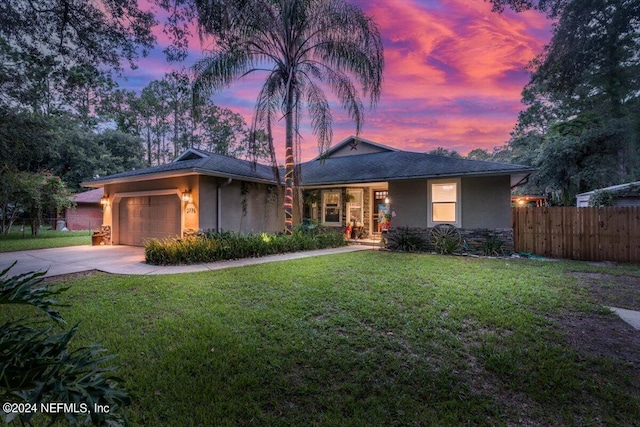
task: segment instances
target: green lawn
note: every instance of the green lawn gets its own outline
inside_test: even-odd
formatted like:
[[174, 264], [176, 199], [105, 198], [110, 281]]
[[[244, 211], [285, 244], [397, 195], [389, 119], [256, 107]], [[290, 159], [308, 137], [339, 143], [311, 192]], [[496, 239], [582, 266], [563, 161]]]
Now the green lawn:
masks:
[[31, 233], [28, 227], [24, 233], [17, 228], [6, 235], [0, 234], [0, 252], [6, 252], [71, 246], [86, 245], [91, 245], [91, 231], [73, 231], [63, 232], [52, 230], [42, 230], [37, 237], [31, 237]]
[[[579, 352], [568, 344], [558, 319], [567, 315], [602, 315], [603, 311], [567, 271], [600, 271], [584, 263], [499, 260], [381, 252], [359, 252], [196, 274], [144, 277], [96, 275], [67, 281], [71, 287], [59, 300], [73, 306], [61, 309], [68, 323], [82, 322], [76, 344], [98, 342], [119, 356], [120, 372], [135, 403], [126, 410], [133, 426], [287, 425], [370, 426], [551, 425], [637, 425], [640, 419], [639, 376], [627, 363]], [[628, 266], [615, 271], [640, 278], [640, 267]]]

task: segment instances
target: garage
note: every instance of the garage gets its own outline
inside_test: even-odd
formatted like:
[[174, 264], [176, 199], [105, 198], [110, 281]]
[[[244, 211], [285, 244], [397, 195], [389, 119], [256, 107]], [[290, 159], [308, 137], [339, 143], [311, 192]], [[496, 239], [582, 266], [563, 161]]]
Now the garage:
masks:
[[161, 238], [181, 236], [181, 211], [179, 198], [175, 195], [158, 196], [128, 197], [121, 199], [119, 206], [119, 244], [137, 246], [143, 246], [145, 240], [152, 238]]

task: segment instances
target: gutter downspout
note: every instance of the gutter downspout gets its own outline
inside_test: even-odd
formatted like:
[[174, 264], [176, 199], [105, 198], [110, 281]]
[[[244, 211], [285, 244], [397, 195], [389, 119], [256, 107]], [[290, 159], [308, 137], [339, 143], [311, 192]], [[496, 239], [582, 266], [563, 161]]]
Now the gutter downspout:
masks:
[[511, 186], [511, 190], [512, 190], [522, 185], [523, 185], [527, 184], [531, 175], [531, 173], [528, 174], [518, 182], [515, 185]]
[[221, 219], [222, 209], [221, 205], [222, 199], [222, 190], [221, 192], [222, 187], [229, 185], [232, 181], [232, 178], [228, 178], [226, 182], [222, 184], [218, 184], [216, 188], [217, 207], [216, 224], [216, 232], [219, 233], [221, 232]]

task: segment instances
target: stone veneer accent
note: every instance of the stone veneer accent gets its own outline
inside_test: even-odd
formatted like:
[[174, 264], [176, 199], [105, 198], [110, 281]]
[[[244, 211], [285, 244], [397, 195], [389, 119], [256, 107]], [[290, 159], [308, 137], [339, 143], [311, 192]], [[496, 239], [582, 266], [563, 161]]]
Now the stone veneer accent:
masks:
[[[507, 255], [513, 253], [514, 249], [513, 229], [465, 229], [459, 228], [458, 230], [464, 243], [465, 241], [467, 246], [468, 247], [474, 250], [481, 250], [483, 244], [491, 237], [496, 237], [503, 242], [502, 249]], [[431, 228], [426, 229], [409, 227], [401, 230], [407, 230], [413, 234], [422, 236], [425, 241], [428, 242]], [[396, 233], [401, 229], [392, 227], [388, 232], [387, 236], [389, 237]]]
[[192, 238], [196, 238], [200, 237], [204, 235], [204, 233], [202, 230], [190, 228], [187, 228], [183, 230], [183, 238], [187, 239]]
[[100, 232], [102, 236], [102, 243], [100, 244], [106, 245], [110, 245], [112, 241], [111, 238], [112, 238], [111, 227], [110, 225], [103, 225], [101, 226], [101, 230]]

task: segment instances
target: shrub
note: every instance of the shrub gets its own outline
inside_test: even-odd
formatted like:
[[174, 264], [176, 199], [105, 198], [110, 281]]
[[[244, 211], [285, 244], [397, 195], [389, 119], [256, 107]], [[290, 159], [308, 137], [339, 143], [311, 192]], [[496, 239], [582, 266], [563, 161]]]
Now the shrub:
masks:
[[502, 247], [503, 247], [504, 243], [499, 237], [493, 235], [488, 237], [482, 244], [481, 249], [482, 254], [486, 256], [500, 256], [504, 255], [504, 251]]
[[[36, 329], [22, 319], [15, 321], [9, 321], [0, 327], [0, 401], [37, 408], [38, 417], [51, 417], [51, 424], [64, 419], [71, 425], [104, 425], [117, 426], [126, 425], [126, 420], [118, 409], [131, 403], [126, 393], [117, 388], [122, 380], [110, 374], [114, 369], [101, 367], [103, 363], [113, 359], [114, 355], [101, 355], [105, 351], [98, 346], [82, 347], [73, 351], [69, 350], [69, 344], [78, 329], [78, 323], [66, 332], [52, 334], [52, 328]], [[8, 273], [15, 263], [0, 273], [0, 305], [31, 305], [44, 311], [49, 318], [58, 323], [64, 323], [63, 317], [53, 307], [57, 305], [54, 297], [65, 289], [53, 291], [47, 286], [40, 286], [44, 273], [29, 273], [9, 277]], [[0, 414], [6, 424], [15, 423], [31, 425], [35, 413], [5, 411], [4, 404]], [[79, 412], [49, 413], [41, 411], [40, 403], [53, 403], [76, 404]], [[109, 407], [108, 411], [94, 412], [94, 404]]]
[[460, 249], [461, 243], [461, 236], [457, 228], [449, 224], [438, 224], [430, 230], [430, 243], [434, 251], [440, 254], [451, 254]]
[[388, 235], [386, 245], [387, 249], [394, 251], [407, 252], [418, 252], [426, 250], [428, 246], [428, 242], [423, 233], [409, 228], [401, 227], [398, 228], [392, 233]]
[[293, 235], [271, 234], [264, 233], [258, 234], [244, 234], [229, 232], [205, 232], [192, 237], [181, 239], [175, 238], [162, 240], [152, 239], [145, 243], [145, 258], [148, 263], [158, 265], [195, 264], [224, 260], [266, 256], [281, 253], [337, 247], [347, 244], [341, 233], [317, 227], [310, 229], [296, 229]]

